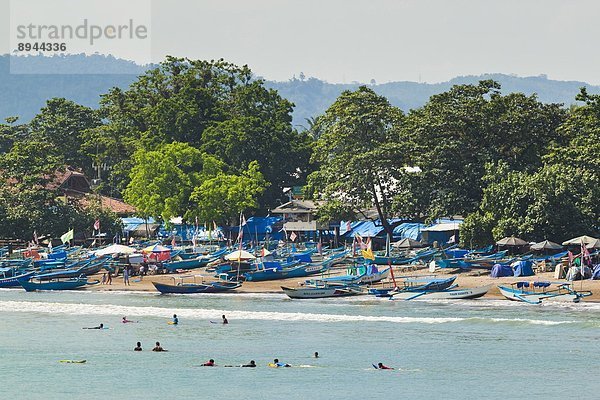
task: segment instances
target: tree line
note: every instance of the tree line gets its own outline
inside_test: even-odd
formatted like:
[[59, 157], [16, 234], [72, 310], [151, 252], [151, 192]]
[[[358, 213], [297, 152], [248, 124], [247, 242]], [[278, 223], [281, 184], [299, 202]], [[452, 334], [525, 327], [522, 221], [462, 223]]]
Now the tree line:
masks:
[[461, 236], [464, 245], [477, 246], [511, 233], [535, 240], [549, 238], [557, 239], [599, 231], [600, 96], [581, 91], [577, 98], [581, 105], [567, 109], [560, 104], [546, 104], [520, 93], [502, 94], [498, 83], [490, 80], [473, 85], [455, 85], [449, 91], [432, 96], [424, 106], [404, 112], [366, 86], [343, 92], [324, 114], [311, 119], [302, 130], [292, 124], [293, 105], [255, 76], [247, 66], [237, 66], [223, 60], [207, 61], [168, 57], [164, 62], [140, 76], [128, 89], [113, 88], [101, 97], [99, 109], [92, 109], [63, 98], [52, 98], [29, 123], [22, 124], [13, 116], [0, 126], [0, 170], [5, 179], [0, 180], [0, 236], [29, 238], [33, 230], [55, 235], [100, 216], [110, 225], [115, 217], [97, 207], [84, 210], [60, 200], [46, 185], [55, 170], [71, 165], [95, 178], [101, 164], [99, 193], [123, 198], [138, 209], [140, 215], [165, 220], [179, 215], [189, 222], [197, 220], [233, 224], [241, 211], [262, 214], [285, 201], [283, 188], [306, 184], [306, 194], [321, 202], [319, 217], [324, 220], [354, 218], [374, 208], [388, 234], [394, 228], [386, 222], [391, 216], [428, 222], [440, 216], [465, 215]]

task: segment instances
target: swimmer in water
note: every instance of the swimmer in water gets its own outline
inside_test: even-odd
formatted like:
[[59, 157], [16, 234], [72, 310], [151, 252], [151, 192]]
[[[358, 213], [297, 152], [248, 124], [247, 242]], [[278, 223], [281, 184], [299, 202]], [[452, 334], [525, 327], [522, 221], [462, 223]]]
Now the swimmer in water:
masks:
[[254, 360], [251, 360], [249, 363], [249, 364], [242, 365], [241, 367], [246, 367], [255, 368], [256, 366], [256, 364]]
[[210, 359], [209, 361], [201, 365], [204, 366], [211, 367], [215, 366], [215, 364], [214, 359]]
[[319, 358], [319, 353], [317, 352], [314, 353], [314, 358]]
[[157, 352], [164, 352], [169, 351], [164, 349], [161, 346], [159, 342], [156, 342], [156, 344], [154, 348], [153, 347], [152, 351]]
[[178, 319], [176, 314], [174, 314], [173, 317], [172, 323], [173, 325], [177, 325], [178, 323]]
[[137, 342], [136, 347], [135, 346], [134, 351], [142, 351], [141, 342]]
[[377, 369], [384, 370], [393, 370], [394, 368], [383, 365], [380, 361], [377, 366], [379, 368]]
[[224, 324], [228, 324], [228, 321], [226, 317], [224, 316], [226, 315], [222, 315], [222, 323]]
[[282, 363], [276, 358], [275, 360], [274, 358], [273, 365], [276, 367], [290, 367], [292, 366], [286, 363]]
[[104, 327], [104, 326], [102, 322], [99, 326], [93, 327], [85, 327], [81, 329], [103, 329]]

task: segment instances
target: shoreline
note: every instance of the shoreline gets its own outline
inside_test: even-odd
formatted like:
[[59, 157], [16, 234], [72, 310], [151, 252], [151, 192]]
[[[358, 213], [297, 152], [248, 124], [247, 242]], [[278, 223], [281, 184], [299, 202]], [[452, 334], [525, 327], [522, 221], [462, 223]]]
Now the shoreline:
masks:
[[[203, 276], [206, 282], [217, 280], [203, 269], [197, 269], [175, 274], [153, 275], [144, 276], [141, 281], [138, 275], [130, 278], [130, 285], [124, 285], [122, 276], [113, 277], [112, 285], [99, 284], [86, 288], [87, 291], [96, 291], [153, 292], [158, 293], [152, 284], [152, 281], [167, 284], [179, 281], [182, 276]], [[490, 291], [482, 299], [504, 299], [496, 286], [510, 284], [517, 281], [558, 281], [565, 282], [567, 281], [554, 279], [553, 272], [542, 273], [528, 277], [513, 277], [493, 278], [488, 275], [475, 275], [471, 272], [467, 273], [444, 273], [439, 272], [435, 274], [441, 277], [457, 276], [456, 282], [459, 288], [469, 288], [492, 285]], [[307, 278], [289, 278], [279, 280], [256, 282], [244, 282], [242, 286], [234, 291], [224, 293], [234, 295], [238, 293], [267, 294], [283, 294], [281, 286], [295, 287]], [[591, 290], [593, 294], [582, 301], [590, 303], [600, 303], [600, 280], [573, 281], [575, 289], [584, 291]], [[394, 273], [395, 277], [408, 276], [422, 276], [433, 275], [426, 269], [408, 272], [401, 272], [394, 267]], [[97, 274], [89, 278], [101, 280], [103, 274]], [[334, 270], [333, 276], [344, 270]]]

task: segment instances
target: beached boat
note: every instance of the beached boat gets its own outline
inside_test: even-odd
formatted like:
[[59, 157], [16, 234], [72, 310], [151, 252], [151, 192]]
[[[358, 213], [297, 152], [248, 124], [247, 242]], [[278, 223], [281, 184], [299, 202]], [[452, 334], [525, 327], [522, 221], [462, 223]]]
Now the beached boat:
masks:
[[[152, 282], [156, 289], [162, 294], [186, 294], [209, 293], [219, 293], [234, 290], [242, 286], [242, 282], [236, 282], [223, 280], [205, 283], [202, 276], [183, 276], [179, 278], [180, 281], [175, 284], [175, 278], [171, 278], [174, 280], [174, 285], [165, 284], [157, 282]], [[187, 278], [193, 278], [193, 282], [190, 283], [183, 281]], [[201, 278], [201, 282], [197, 283], [195, 278]]]
[[32, 277], [35, 273], [34, 271], [30, 271], [19, 275], [0, 278], [0, 288], [22, 287], [18, 281], [20, 279], [28, 279]]
[[44, 290], [71, 290], [83, 288], [83, 287], [98, 284], [99, 280], [91, 281], [84, 277], [82, 278], [76, 278], [65, 280], [54, 280], [46, 282], [37, 282], [33, 281], [28, 278], [19, 278], [18, 281], [21, 286], [28, 292]]
[[370, 288], [367, 293], [379, 297], [389, 297], [393, 295], [405, 296], [401, 293], [409, 293], [406, 297], [410, 297], [410, 294], [417, 294], [429, 292], [438, 292], [454, 288], [454, 282], [457, 277], [453, 276], [446, 278], [439, 278], [435, 276], [411, 276], [407, 277], [398, 277], [397, 280], [400, 281], [397, 287], [388, 287]]
[[498, 286], [500, 293], [507, 299], [515, 301], [520, 301], [532, 304], [538, 304], [549, 301], [568, 302], [580, 302], [583, 298], [591, 295], [592, 291], [576, 291], [573, 287], [573, 283], [553, 282], [535, 282], [522, 281], [513, 283], [509, 286]]
[[409, 291], [391, 292], [389, 296], [393, 299], [404, 300], [413, 300], [417, 299], [424, 300], [444, 300], [473, 299], [483, 297], [490, 289], [492, 285], [483, 286], [474, 288], [456, 289], [449, 289], [438, 291]]
[[293, 299], [315, 299], [319, 298], [342, 297], [364, 294], [359, 287], [322, 283], [309, 286], [296, 288], [292, 288], [281, 286], [281, 288], [287, 296]]
[[329, 283], [333, 283], [351, 285], [360, 285], [377, 283], [389, 277], [390, 275], [390, 268], [384, 269], [380, 271], [373, 265], [358, 267], [361, 268], [365, 271], [363, 273], [355, 274], [351, 274], [331, 277], [320, 279], [321, 281]]
[[61, 270], [57, 270], [50, 272], [35, 275], [34, 278], [40, 280], [64, 279], [69, 278], [76, 278], [76, 277], [93, 275], [99, 272], [103, 267], [104, 269], [104, 264], [109, 260], [105, 259], [102, 259], [94, 262], [89, 262], [78, 268], [74, 268]]

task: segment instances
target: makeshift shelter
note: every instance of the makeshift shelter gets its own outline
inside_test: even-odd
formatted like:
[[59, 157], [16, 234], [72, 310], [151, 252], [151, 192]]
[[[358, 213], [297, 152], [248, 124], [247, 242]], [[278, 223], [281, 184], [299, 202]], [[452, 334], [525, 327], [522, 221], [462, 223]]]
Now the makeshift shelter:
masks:
[[460, 226], [464, 221], [460, 219], [455, 220], [445, 219], [436, 220], [436, 223], [430, 226], [421, 229], [422, 233], [422, 243], [432, 244], [434, 241], [442, 244], [450, 242], [457, 243], [459, 240], [459, 232]]
[[525, 261], [518, 261], [512, 264], [513, 272], [514, 270], [513, 276], [518, 277], [528, 276], [532, 276], [535, 275], [533, 269], [533, 264], [532, 262], [528, 260], [523, 260]]
[[495, 264], [492, 269], [490, 275], [491, 277], [496, 278], [509, 276], [513, 276], [513, 270], [510, 265], [499, 264]]
[[[242, 226], [243, 234], [243, 241], [249, 241], [254, 240], [265, 241], [268, 235], [269, 240], [284, 240], [284, 235], [281, 229], [282, 223], [281, 225], [282, 218], [270, 216], [268, 217], [251, 217], [247, 219], [246, 224]], [[229, 229], [232, 238], [235, 239], [239, 233], [240, 227], [238, 226], [234, 226]]]
[[420, 241], [422, 237], [421, 231], [427, 226], [421, 223], [416, 223], [406, 222], [398, 225], [393, 229], [393, 238], [397, 240], [408, 238], [418, 241]]

